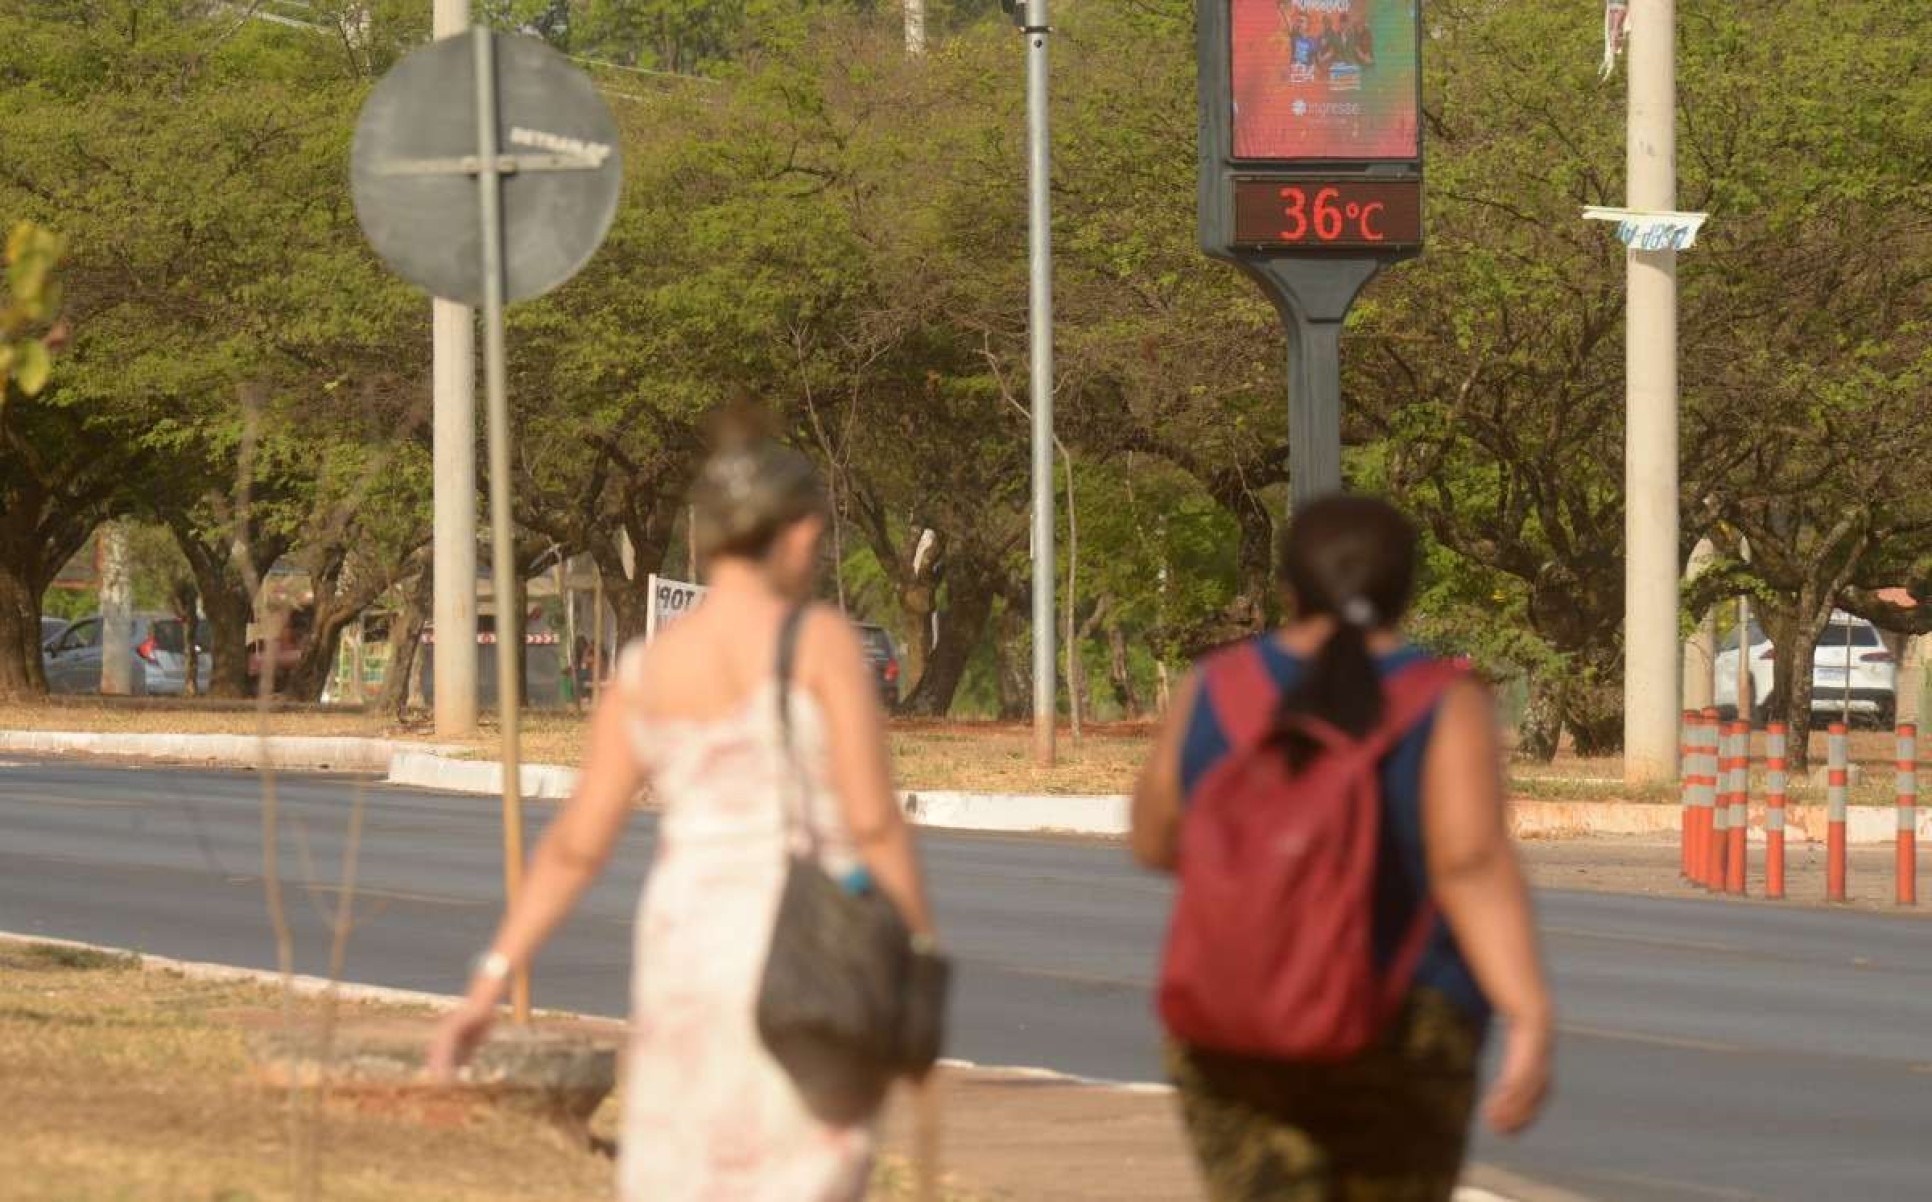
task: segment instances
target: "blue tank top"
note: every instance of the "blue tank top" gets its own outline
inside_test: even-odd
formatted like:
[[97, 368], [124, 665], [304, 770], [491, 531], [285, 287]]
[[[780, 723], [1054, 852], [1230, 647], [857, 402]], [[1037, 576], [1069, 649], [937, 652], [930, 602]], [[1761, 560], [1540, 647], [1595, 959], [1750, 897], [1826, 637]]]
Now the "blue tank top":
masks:
[[[1384, 760], [1381, 771], [1382, 818], [1373, 929], [1377, 962], [1386, 964], [1429, 893], [1430, 886], [1423, 844], [1421, 790], [1424, 757], [1435, 725], [1433, 713], [1411, 730]], [[1417, 967], [1413, 985], [1438, 990], [1474, 1020], [1486, 1024], [1491, 1010], [1444, 920], [1437, 914]], [[1181, 748], [1181, 781], [1185, 797], [1190, 797], [1206, 775], [1231, 747], [1204, 693], [1197, 696]], [[1298, 685], [1304, 662], [1269, 635], [1258, 639], [1270, 673], [1283, 694]], [[1382, 678], [1425, 657], [1419, 649], [1406, 646], [1376, 660]]]

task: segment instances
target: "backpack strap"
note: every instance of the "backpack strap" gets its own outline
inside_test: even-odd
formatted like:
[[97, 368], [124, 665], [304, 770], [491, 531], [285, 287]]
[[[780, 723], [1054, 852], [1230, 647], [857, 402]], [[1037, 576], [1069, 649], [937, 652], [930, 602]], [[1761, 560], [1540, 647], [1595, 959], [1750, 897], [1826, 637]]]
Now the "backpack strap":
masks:
[[1465, 659], [1421, 659], [1404, 666], [1388, 676], [1383, 682], [1384, 709], [1381, 720], [1363, 741], [1376, 749], [1378, 759], [1431, 714], [1449, 689], [1470, 674], [1471, 666]]
[[[1471, 666], [1466, 659], [1421, 659], [1402, 668], [1384, 680], [1384, 718], [1364, 742], [1378, 760], [1434, 712], [1449, 688], [1470, 675]], [[1425, 892], [1419, 900], [1415, 915], [1398, 940], [1383, 976], [1383, 1010], [1390, 1017], [1399, 1009], [1406, 996], [1436, 923], [1437, 911], [1432, 896]]]
[[1260, 638], [1249, 639], [1215, 653], [1203, 665], [1201, 677], [1204, 697], [1231, 749], [1251, 746], [1260, 742], [1272, 727], [1281, 692], [1280, 686], [1266, 661]]

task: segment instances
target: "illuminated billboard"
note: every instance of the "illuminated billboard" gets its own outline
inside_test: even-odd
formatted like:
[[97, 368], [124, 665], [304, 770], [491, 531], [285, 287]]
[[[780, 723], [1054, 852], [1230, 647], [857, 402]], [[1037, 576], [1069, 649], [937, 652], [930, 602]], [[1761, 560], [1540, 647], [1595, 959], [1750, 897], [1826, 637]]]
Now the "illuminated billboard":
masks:
[[1417, 24], [1416, 0], [1230, 0], [1233, 158], [1248, 161], [1417, 161], [1420, 157]]

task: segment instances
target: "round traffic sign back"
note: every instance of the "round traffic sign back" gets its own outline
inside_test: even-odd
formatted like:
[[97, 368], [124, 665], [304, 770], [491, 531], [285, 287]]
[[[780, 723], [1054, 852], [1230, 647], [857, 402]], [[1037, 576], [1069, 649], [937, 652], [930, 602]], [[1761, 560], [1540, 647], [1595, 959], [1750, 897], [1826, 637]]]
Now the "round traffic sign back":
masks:
[[570, 279], [596, 251], [614, 218], [622, 181], [617, 125], [586, 75], [537, 39], [473, 30], [417, 50], [395, 67], [373, 90], [359, 117], [352, 152], [352, 190], [357, 216], [369, 241], [391, 269], [437, 296], [475, 306], [483, 304], [483, 271], [476, 38], [492, 38], [495, 52], [498, 159], [501, 178], [505, 299], [512, 302], [537, 296]]

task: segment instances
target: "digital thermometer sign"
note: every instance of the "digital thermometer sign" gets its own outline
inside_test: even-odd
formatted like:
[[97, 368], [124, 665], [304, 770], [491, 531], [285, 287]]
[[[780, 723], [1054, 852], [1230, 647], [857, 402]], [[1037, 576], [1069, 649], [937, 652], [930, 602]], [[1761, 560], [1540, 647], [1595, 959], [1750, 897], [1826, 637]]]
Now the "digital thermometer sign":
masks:
[[1390, 180], [1282, 177], [1239, 178], [1234, 179], [1234, 241], [1237, 247], [1281, 251], [1396, 251], [1418, 247], [1422, 241], [1421, 182], [1417, 179]]

